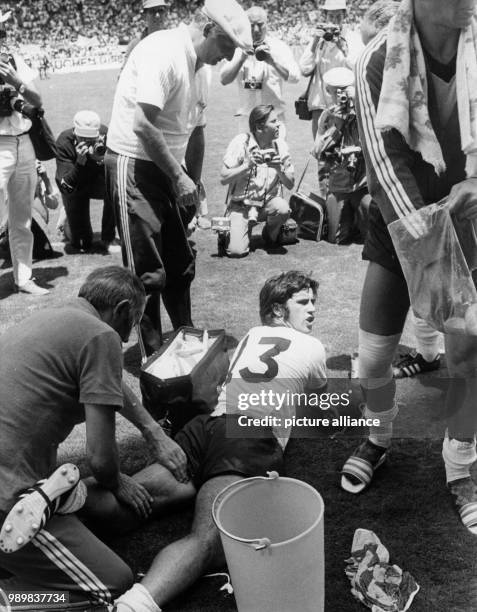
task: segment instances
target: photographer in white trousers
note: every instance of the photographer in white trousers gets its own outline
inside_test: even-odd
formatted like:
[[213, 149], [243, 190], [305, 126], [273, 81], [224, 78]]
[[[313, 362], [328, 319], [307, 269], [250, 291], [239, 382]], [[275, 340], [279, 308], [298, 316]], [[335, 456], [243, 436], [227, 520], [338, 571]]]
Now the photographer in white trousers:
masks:
[[[3, 41], [0, 51], [0, 217], [8, 218], [10, 248], [15, 286], [15, 291], [35, 295], [47, 294], [48, 290], [38, 286], [32, 278], [32, 261], [33, 235], [31, 231], [32, 208], [37, 180], [35, 151], [28, 133], [33, 123], [13, 106], [18, 98], [38, 108], [42, 106], [41, 98], [33, 83], [37, 75], [19, 56], [10, 54]], [[10, 15], [9, 11], [3, 16], [0, 11], [0, 38], [5, 39], [6, 33], [3, 25]]]

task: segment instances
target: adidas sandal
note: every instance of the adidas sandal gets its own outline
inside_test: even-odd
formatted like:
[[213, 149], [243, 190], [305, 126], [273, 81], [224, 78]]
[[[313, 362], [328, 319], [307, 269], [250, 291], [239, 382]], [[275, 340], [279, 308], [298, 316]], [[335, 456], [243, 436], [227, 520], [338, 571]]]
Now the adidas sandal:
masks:
[[45, 526], [47, 522], [56, 511], [59, 504], [56, 500], [62, 495], [76, 487], [80, 479], [80, 474], [78, 468], [70, 462], [59, 467], [48, 479], [40, 481], [26, 491], [19, 495], [19, 499], [10, 511], [6, 518], [0, 531], [0, 550], [6, 553], [12, 553], [17, 551], [27, 544]]
[[[375, 471], [385, 462], [387, 455], [385, 448], [375, 464], [361, 455], [369, 456], [371, 453], [376, 454], [379, 448], [367, 440], [357, 448], [355, 452], [345, 463], [342, 470], [341, 487], [346, 491], [353, 494], [357, 494], [363, 491], [371, 482]], [[350, 476], [359, 481], [358, 484], [352, 481], [347, 477]]]

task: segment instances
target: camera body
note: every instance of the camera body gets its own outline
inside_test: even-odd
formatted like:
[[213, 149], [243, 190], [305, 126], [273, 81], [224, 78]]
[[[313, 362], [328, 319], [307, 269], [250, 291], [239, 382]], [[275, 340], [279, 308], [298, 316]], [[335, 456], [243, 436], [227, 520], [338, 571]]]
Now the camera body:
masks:
[[264, 163], [270, 163], [275, 156], [276, 155], [276, 151], [273, 147], [268, 149], [264, 149], [260, 150], [261, 155]]
[[362, 151], [361, 146], [349, 146], [341, 149], [341, 155], [343, 159], [345, 167], [351, 172], [355, 172], [357, 169], [359, 161], [359, 157]]
[[97, 157], [103, 157], [106, 152], [106, 138], [105, 134], [101, 134], [95, 138], [91, 139], [77, 139], [78, 144], [83, 143], [88, 146], [87, 154]]
[[320, 23], [316, 25], [318, 29], [324, 30], [324, 33], [322, 37], [325, 41], [329, 42], [334, 41], [336, 42], [340, 38], [341, 34], [341, 27], [334, 24], [326, 23]]
[[244, 81], [244, 89], [255, 90], [261, 90], [262, 88], [262, 82], [257, 80], [255, 77], [250, 77]]

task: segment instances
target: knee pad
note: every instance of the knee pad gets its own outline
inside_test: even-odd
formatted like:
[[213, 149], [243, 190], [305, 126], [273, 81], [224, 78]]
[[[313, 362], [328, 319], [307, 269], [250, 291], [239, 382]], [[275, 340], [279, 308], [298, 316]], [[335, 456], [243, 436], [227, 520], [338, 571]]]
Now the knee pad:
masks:
[[384, 336], [371, 333], [360, 329], [359, 332], [359, 372], [360, 382], [363, 388], [368, 389], [376, 389], [385, 386], [393, 379], [392, 364], [395, 352], [401, 336], [401, 334], [397, 334], [389, 336]]

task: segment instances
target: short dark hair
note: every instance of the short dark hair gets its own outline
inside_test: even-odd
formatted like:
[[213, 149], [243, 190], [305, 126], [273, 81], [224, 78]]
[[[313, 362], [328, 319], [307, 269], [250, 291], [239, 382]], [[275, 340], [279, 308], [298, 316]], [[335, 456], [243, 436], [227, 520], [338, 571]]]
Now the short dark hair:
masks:
[[275, 317], [274, 308], [275, 305], [283, 305], [296, 293], [304, 289], [311, 289], [315, 297], [320, 284], [309, 275], [300, 271], [292, 270], [280, 274], [268, 279], [262, 288], [259, 295], [260, 315], [261, 322], [267, 325], [273, 323]]
[[256, 132], [257, 128], [263, 126], [267, 121], [270, 114], [274, 109], [274, 105], [268, 104], [270, 105], [259, 105], [253, 108], [249, 116], [249, 128], [251, 133], [253, 134]]
[[143, 307], [146, 297], [143, 284], [139, 278], [128, 269], [120, 266], [108, 266], [93, 270], [87, 277], [79, 291], [78, 296], [87, 300], [94, 308], [100, 312], [113, 308], [123, 300], [128, 300], [134, 313], [139, 313]]

